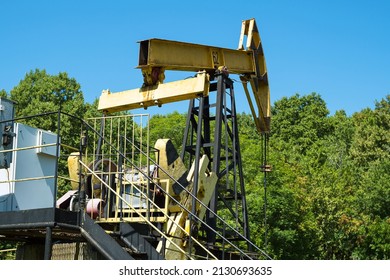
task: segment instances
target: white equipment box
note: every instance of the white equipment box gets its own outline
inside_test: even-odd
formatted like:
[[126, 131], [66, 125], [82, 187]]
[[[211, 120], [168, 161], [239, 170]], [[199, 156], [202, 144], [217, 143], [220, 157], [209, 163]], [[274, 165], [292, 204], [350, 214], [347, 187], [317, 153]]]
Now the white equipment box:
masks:
[[58, 145], [57, 144], [57, 134], [28, 126], [20, 123], [14, 123], [14, 131], [16, 135], [13, 140], [12, 160], [10, 164], [9, 168], [0, 169], [0, 211], [13, 211], [55, 207], [55, 181], [57, 154]]

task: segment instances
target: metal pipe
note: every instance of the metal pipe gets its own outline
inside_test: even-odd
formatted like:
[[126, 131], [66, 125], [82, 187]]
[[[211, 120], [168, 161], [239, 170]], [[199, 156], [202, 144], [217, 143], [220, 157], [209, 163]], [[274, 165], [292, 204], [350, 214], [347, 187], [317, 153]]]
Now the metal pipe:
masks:
[[31, 146], [18, 148], [15, 149], [1, 150], [0, 153], [10, 152], [19, 151], [34, 149], [45, 147], [55, 146], [58, 144], [56, 143], [50, 143], [52, 144], [47, 144]]
[[52, 255], [52, 228], [50, 227], [46, 227], [45, 244], [44, 256], [44, 260], [50, 260]]
[[27, 181], [42, 180], [56, 178], [55, 176], [44, 176], [40, 177], [34, 177], [28, 178], [16, 179], [12, 180], [0, 181], [0, 185], [1, 183], [18, 182], [23, 182]]
[[[120, 152], [118, 162], [118, 167], [119, 193], [122, 198], [124, 193], [123, 180], [123, 175], [122, 171], [123, 165], [123, 154], [124, 150], [123, 137], [120, 137], [119, 140]], [[122, 200], [119, 200], [119, 205], [120, 213], [119, 213], [121, 222], [123, 219], [123, 204]]]
[[11, 224], [3, 225], [5, 224], [0, 224], [0, 229], [30, 229], [48, 227], [53, 227], [57, 224], [54, 222], [41, 222], [37, 223], [26, 223]]
[[[58, 185], [58, 176], [59, 156], [59, 151], [61, 127], [61, 108], [58, 112], [57, 119], [57, 130], [56, 145], [57, 143], [56, 150], [56, 159], [54, 169], [55, 167], [54, 174], [55, 179], [54, 181], [53, 200], [53, 208], [56, 208], [57, 197], [58, 189], [57, 191]], [[54, 218], [54, 211], [53, 213], [53, 220]]]

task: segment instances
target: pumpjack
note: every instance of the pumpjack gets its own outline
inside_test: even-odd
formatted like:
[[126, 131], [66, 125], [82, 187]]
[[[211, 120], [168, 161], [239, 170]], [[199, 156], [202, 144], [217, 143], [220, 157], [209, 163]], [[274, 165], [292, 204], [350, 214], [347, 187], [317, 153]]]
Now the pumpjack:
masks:
[[[239, 75], [258, 133], [265, 135], [270, 132], [270, 98], [267, 69], [261, 41], [255, 19], [243, 21], [237, 50], [158, 39], [140, 41], [139, 65], [143, 78], [143, 84], [141, 88], [114, 93], [104, 89], [100, 97], [98, 109], [103, 112], [103, 118], [95, 118], [86, 122], [80, 120], [80, 146], [72, 151], [67, 159], [71, 189], [58, 199], [54, 198], [45, 206], [33, 206], [33, 211], [49, 211], [49, 220], [54, 219], [48, 226], [38, 227], [44, 234], [44, 258], [52, 258], [56, 245], [65, 243], [64, 230], [77, 241], [86, 240], [99, 252], [102, 258], [117, 259], [145, 258], [151, 259], [270, 258], [267, 254], [251, 242], [245, 193], [234, 87], [234, 82], [228, 75]], [[159, 139], [152, 148], [148, 146], [148, 115], [125, 115], [125, 111], [157, 106], [189, 99], [187, 119], [180, 153], [169, 139]], [[164, 83], [166, 70], [193, 72], [194, 78]], [[58, 146], [58, 150], [50, 154], [59, 160], [61, 147], [72, 150], [68, 145], [60, 142], [60, 129], [57, 136], [50, 138], [53, 146]], [[7, 236], [1, 229], [11, 233], [15, 222], [11, 225], [0, 225], [0, 235]], [[54, 178], [55, 186], [50, 188], [56, 196], [58, 174], [55, 170]], [[3, 149], [5, 153], [21, 154], [16, 146], [14, 149]], [[15, 215], [20, 230], [23, 217], [20, 212]], [[79, 229], [81, 236], [76, 238], [68, 232]], [[40, 149], [47, 149], [47, 142], [41, 140]], [[56, 205], [53, 210], [49, 205]]]

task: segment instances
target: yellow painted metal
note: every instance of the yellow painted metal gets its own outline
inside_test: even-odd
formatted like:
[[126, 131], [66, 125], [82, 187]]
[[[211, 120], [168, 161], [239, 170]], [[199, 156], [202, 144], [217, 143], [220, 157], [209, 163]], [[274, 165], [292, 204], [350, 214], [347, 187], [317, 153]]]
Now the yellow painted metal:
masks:
[[[252, 53], [252, 58], [256, 66], [255, 75], [248, 73], [240, 77], [243, 83], [245, 92], [258, 130], [261, 133], [268, 133], [270, 129], [271, 108], [270, 101], [270, 93], [268, 79], [268, 75], [265, 58], [260, 37], [256, 23], [254, 19], [242, 21], [242, 26], [238, 49], [240, 50], [244, 50], [244, 42], [246, 36], [246, 50]], [[253, 92], [253, 95], [250, 94], [246, 83], [249, 83]], [[251, 100], [253, 96], [254, 101]]]
[[78, 162], [80, 158], [80, 156], [79, 152], [72, 152], [68, 158], [68, 166], [69, 176], [71, 180], [71, 185], [73, 190], [77, 190], [79, 185], [78, 183], [79, 179], [79, 172], [80, 172], [79, 168], [79, 164]]
[[[105, 219], [101, 219], [100, 221], [111, 222], [116, 220], [126, 218], [132, 222], [143, 222], [145, 216], [151, 222], [155, 222], [166, 223], [173, 203], [170, 197], [175, 195], [174, 194], [170, 180], [166, 179], [154, 179], [154, 183], [160, 186], [162, 190], [168, 194], [165, 198], [164, 205], [160, 205], [158, 209], [153, 207], [153, 204], [149, 209], [140, 207], [136, 209], [129, 208], [120, 210], [123, 216], [120, 218], [118, 217]], [[143, 180], [138, 181], [134, 182], [128, 181], [124, 176], [123, 186], [129, 186], [129, 193], [134, 195], [128, 195], [131, 197], [126, 201], [130, 204], [134, 206], [135, 204], [134, 202], [140, 199], [147, 205], [148, 199], [139, 195], [135, 196], [134, 194], [137, 193], [136, 189], [143, 191], [143, 193], [147, 193], [146, 189], [148, 185], [147, 181]], [[119, 197], [117, 197], [116, 205], [119, 205]], [[154, 213], [158, 213], [158, 215], [152, 215], [148, 217], [148, 214], [152, 214]], [[141, 214], [144, 217], [140, 217]]]
[[[188, 192], [183, 191], [180, 195], [180, 203], [185, 207], [179, 212], [171, 213], [171, 219], [166, 223], [167, 231], [167, 235], [170, 236], [169, 240], [170, 242], [165, 245], [165, 258], [168, 260], [182, 260], [186, 259], [186, 255], [174, 249], [174, 246], [178, 246], [185, 250], [189, 249], [185, 236], [189, 233], [189, 226], [188, 222], [189, 214], [192, 208], [193, 199], [190, 194], [193, 190], [193, 176], [195, 168], [195, 164], [194, 162], [187, 176], [187, 180], [191, 183], [188, 187]], [[209, 159], [207, 155], [203, 155], [200, 160], [199, 165], [199, 179], [197, 191], [197, 199], [195, 208], [198, 219], [201, 220], [205, 217], [206, 210], [203, 205], [208, 205], [215, 189], [218, 178], [216, 174], [208, 171], [207, 167], [209, 163]], [[157, 247], [157, 251], [162, 252], [164, 247], [162, 241], [160, 241]], [[198, 202], [202, 202], [202, 205]]]
[[246, 51], [223, 48], [203, 45], [166, 40], [158, 39], [151, 39], [140, 42], [139, 64], [137, 68], [143, 69], [161, 67], [166, 70], [190, 71], [193, 72], [205, 70], [208, 71], [215, 71], [221, 66], [227, 66], [230, 73], [241, 74], [255, 74], [256, 68], [251, 53]]
[[[236, 50], [196, 44], [158, 39], [145, 40], [140, 42], [139, 64], [138, 68], [142, 69], [144, 80], [144, 84], [162, 83], [164, 78], [163, 72], [167, 70], [190, 71], [197, 71], [204, 70], [210, 72], [225, 66], [228, 72], [234, 74], [239, 74], [244, 86], [244, 90], [246, 94], [257, 129], [261, 133], [268, 133], [270, 129], [271, 106], [270, 105], [270, 93], [268, 81], [268, 75], [265, 58], [260, 37], [255, 19], [243, 20], [242, 25], [238, 49]], [[251, 85], [252, 95], [247, 86], [247, 82]], [[244, 47], [245, 39], [246, 43]]]
[[[187, 238], [190, 234], [189, 212], [191, 212], [193, 200], [191, 195], [193, 191], [195, 164], [194, 162], [188, 171], [169, 139], [157, 139], [155, 146], [156, 150], [158, 150], [159, 166], [170, 174], [170, 178], [164, 179], [171, 181], [171, 185], [175, 184], [171, 177], [178, 181], [182, 176], [187, 174], [186, 179], [188, 183], [186, 187], [187, 191], [183, 191], [175, 198], [180, 202], [181, 206], [173, 210], [169, 206], [170, 214], [170, 218], [166, 224], [167, 235], [170, 236], [169, 241], [165, 246], [165, 258], [177, 260], [182, 259], [186, 259], [186, 255], [174, 249], [177, 245], [184, 250], [188, 250]], [[207, 156], [203, 155], [199, 163], [199, 179], [197, 189], [197, 199], [195, 207], [196, 211], [196, 216], [201, 220], [205, 217], [206, 209], [203, 205], [208, 205], [216, 186], [218, 178], [216, 174], [208, 171], [209, 160]], [[161, 253], [164, 248], [163, 241], [160, 241], [156, 249]], [[160, 174], [159, 177], [164, 177], [164, 174]], [[174, 197], [174, 192], [170, 194]]]
[[111, 93], [109, 90], [103, 91], [99, 101], [98, 109], [112, 113], [113, 112], [142, 108], [146, 108], [150, 106], [160, 105], [168, 103], [191, 99], [201, 96], [207, 96], [209, 92], [209, 76], [204, 72], [200, 72], [196, 77], [164, 84], [160, 84], [144, 87], [137, 89], [124, 91], [115, 93]]
[[[208, 79], [203, 83], [196, 80], [185, 80], [162, 85], [165, 78], [164, 70], [191, 71], [195, 72], [202, 71], [212, 74], [219, 69], [224, 68], [230, 73], [240, 75], [257, 129], [261, 133], [268, 133], [270, 129], [271, 108], [270, 103], [270, 93], [268, 81], [268, 74], [262, 45], [255, 19], [242, 21], [242, 27], [239, 42], [238, 50], [203, 45], [173, 41], [158, 39], [140, 41], [139, 64], [137, 68], [141, 68], [144, 79], [143, 87], [136, 89], [112, 94], [108, 91], [103, 91], [99, 101], [99, 109], [109, 112], [113, 112], [157, 105], [194, 98], [200, 95], [208, 95]], [[204, 88], [197, 88], [193, 84], [204, 86]], [[247, 85], [250, 84], [251, 92]]]

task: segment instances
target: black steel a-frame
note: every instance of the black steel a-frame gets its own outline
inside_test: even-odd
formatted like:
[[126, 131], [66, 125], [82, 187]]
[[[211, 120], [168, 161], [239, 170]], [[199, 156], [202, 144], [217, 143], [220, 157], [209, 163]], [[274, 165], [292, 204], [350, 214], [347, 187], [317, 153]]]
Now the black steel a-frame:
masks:
[[[199, 170], [199, 161], [202, 155], [206, 154], [210, 160], [209, 170], [219, 176], [216, 189], [210, 202], [206, 217], [207, 224], [213, 229], [221, 233], [221, 235], [233, 241], [242, 240], [243, 235], [249, 241], [249, 228], [240, 147], [235, 100], [233, 85], [233, 80], [229, 78], [227, 73], [221, 71], [216, 73], [214, 79], [210, 84], [210, 94], [190, 101], [181, 154], [182, 161], [189, 167], [195, 159], [195, 170]], [[220, 217], [234, 221], [234, 228], [241, 232], [241, 237], [220, 225], [216, 216], [217, 212]], [[210, 245], [220, 240], [214, 231], [204, 228], [205, 237]], [[195, 171], [193, 193], [197, 193], [199, 174]], [[193, 202], [192, 212], [195, 213], [195, 202]], [[215, 104], [209, 101], [214, 98]]]

